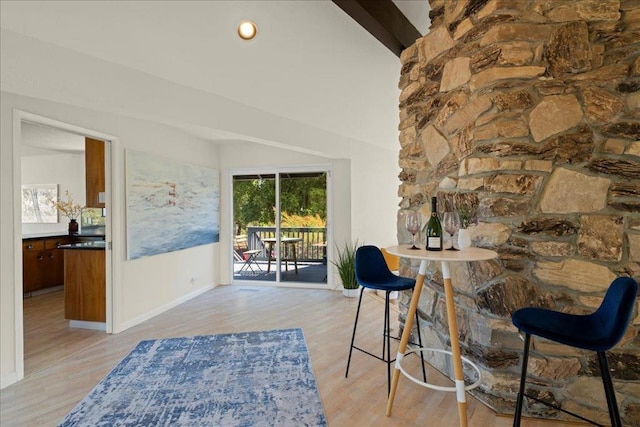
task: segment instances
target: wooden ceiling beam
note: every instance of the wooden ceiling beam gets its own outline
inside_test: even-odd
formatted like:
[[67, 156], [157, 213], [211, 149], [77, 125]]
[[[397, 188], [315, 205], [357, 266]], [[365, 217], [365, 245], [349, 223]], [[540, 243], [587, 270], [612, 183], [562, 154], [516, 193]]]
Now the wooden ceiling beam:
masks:
[[413, 44], [415, 40], [423, 36], [397, 7], [392, 0], [331, 0], [338, 6], [397, 56], [399, 57], [402, 51]]

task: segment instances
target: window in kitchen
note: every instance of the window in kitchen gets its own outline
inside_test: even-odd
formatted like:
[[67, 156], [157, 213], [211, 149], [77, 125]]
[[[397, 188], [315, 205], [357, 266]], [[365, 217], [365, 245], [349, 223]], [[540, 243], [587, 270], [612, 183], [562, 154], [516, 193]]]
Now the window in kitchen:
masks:
[[80, 230], [81, 234], [98, 234], [105, 235], [105, 226], [106, 208], [84, 208], [81, 213]]

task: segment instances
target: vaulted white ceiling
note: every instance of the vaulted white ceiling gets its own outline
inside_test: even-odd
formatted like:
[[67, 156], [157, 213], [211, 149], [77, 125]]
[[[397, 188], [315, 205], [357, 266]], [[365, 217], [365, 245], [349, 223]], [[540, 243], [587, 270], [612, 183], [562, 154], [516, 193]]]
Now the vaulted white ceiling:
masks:
[[[0, 24], [3, 29], [168, 80], [193, 89], [222, 96], [239, 103], [343, 136], [371, 144], [388, 146], [397, 144], [399, 59], [330, 1], [81, 1], [4, 1], [0, 2]], [[428, 0], [397, 1], [400, 9], [416, 21], [415, 25], [422, 33], [427, 30]], [[243, 19], [253, 19], [259, 27], [258, 38], [249, 42], [239, 40], [235, 27]]]

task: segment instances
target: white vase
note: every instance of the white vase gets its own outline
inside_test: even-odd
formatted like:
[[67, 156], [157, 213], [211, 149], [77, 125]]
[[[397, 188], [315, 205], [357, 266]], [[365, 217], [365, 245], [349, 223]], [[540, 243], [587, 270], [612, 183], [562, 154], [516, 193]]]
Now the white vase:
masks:
[[462, 249], [471, 247], [472, 245], [471, 235], [468, 229], [460, 229], [458, 233], [458, 245], [459, 249]]
[[346, 297], [351, 298], [358, 297], [359, 295], [360, 290], [359, 288], [353, 289], [344, 289], [343, 287], [343, 295]]

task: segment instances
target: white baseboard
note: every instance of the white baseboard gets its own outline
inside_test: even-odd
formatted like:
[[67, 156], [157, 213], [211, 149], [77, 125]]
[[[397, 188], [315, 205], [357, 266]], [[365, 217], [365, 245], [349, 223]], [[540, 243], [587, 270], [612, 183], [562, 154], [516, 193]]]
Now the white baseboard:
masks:
[[214, 283], [203, 287], [191, 293], [185, 295], [162, 306], [158, 307], [131, 320], [121, 324], [117, 331], [121, 332], [139, 324], [156, 316], [206, 292], [216, 287]]
[[78, 328], [94, 330], [102, 331], [106, 331], [106, 323], [102, 322], [87, 321], [75, 320], [69, 320], [69, 328]]

